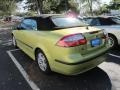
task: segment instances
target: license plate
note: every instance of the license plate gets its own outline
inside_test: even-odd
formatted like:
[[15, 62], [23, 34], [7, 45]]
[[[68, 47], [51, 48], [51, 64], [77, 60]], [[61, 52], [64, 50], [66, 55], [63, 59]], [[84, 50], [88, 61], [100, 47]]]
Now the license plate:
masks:
[[98, 38], [96, 39], [91, 40], [91, 46], [94, 47], [99, 46], [101, 43], [101, 39]]

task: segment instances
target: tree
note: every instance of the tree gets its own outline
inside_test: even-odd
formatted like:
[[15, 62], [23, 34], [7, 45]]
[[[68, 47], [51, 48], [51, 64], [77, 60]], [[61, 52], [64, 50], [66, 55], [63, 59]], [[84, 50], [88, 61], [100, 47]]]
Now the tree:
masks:
[[0, 10], [1, 14], [6, 15], [11, 15], [12, 13], [13, 12], [14, 12], [17, 6], [16, 5], [17, 1], [18, 2], [23, 0], [0, 0]]
[[79, 3], [83, 4], [81, 5], [83, 6], [80, 8], [84, 8], [85, 11], [85, 8], [87, 12], [89, 12], [93, 17], [94, 12], [93, 14], [93, 5], [100, 5], [100, 0], [79, 0]]
[[60, 0], [59, 4], [56, 6], [56, 10], [55, 11], [59, 13], [62, 12], [67, 12], [68, 10], [72, 10], [77, 12], [78, 3], [77, 3], [73, 0]]
[[27, 0], [27, 7], [25, 8], [29, 8], [27, 9], [34, 11], [39, 11], [41, 13], [52, 13], [50, 12], [54, 13], [57, 13], [64, 12], [70, 9], [70, 8], [74, 9], [72, 8], [76, 9], [76, 5], [74, 5], [74, 0]]
[[28, 10], [33, 11], [37, 11], [39, 15], [40, 14], [43, 13], [43, 2], [46, 0], [27, 0], [26, 4], [28, 5], [24, 8], [28, 8]]
[[120, 0], [112, 0], [112, 1], [109, 6], [108, 8], [111, 9], [116, 10], [120, 9]]
[[107, 14], [111, 12], [110, 11], [108, 7], [110, 6], [106, 4], [104, 4], [98, 9], [93, 11], [95, 15]]

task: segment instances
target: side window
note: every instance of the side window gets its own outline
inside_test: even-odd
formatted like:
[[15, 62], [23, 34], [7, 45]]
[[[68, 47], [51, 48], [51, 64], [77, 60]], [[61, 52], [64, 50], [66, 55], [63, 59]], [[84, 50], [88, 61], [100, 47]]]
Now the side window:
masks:
[[99, 19], [92, 19], [91, 24], [93, 26], [99, 26], [100, 24]]
[[101, 25], [116, 25], [118, 23], [114, 21], [110, 18], [100, 18]]
[[33, 30], [37, 30], [37, 22], [35, 20], [31, 20], [31, 27]]
[[87, 24], [91, 25], [91, 23], [92, 19], [90, 18], [84, 18], [84, 22]]
[[30, 19], [26, 19], [22, 21], [21, 26], [23, 29], [27, 30], [31, 29], [30, 22], [31, 24], [31, 20]]
[[20, 25], [21, 28], [27, 30], [37, 30], [37, 22], [35, 20], [31, 19], [25, 19], [25, 21], [24, 19]]

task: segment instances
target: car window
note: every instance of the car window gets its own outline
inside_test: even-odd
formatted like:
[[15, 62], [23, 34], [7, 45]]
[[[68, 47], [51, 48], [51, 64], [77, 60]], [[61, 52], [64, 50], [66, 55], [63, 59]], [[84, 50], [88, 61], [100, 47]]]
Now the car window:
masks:
[[86, 24], [80, 20], [76, 18], [62, 17], [55, 17], [57, 18], [52, 18], [52, 20], [55, 25], [55, 26], [59, 28], [60, 27], [66, 28], [73, 27], [82, 26], [86, 26]]
[[100, 19], [96, 18], [92, 20], [91, 23], [92, 26], [99, 26], [100, 24], [99, 20]]
[[84, 21], [88, 24], [92, 26], [99, 26], [100, 24], [99, 19], [95, 18], [84, 18]]
[[100, 18], [100, 21], [101, 25], [117, 25], [117, 22], [116, 22], [110, 18]]
[[35, 20], [31, 19], [26, 19], [24, 20], [23, 20], [20, 26], [22, 28], [26, 30], [37, 30], [37, 22]]
[[31, 20], [31, 26], [33, 30], [37, 30], [37, 22], [35, 20]]
[[92, 20], [94, 19], [90, 18], [84, 18], [84, 20], [83, 18], [84, 22], [90, 25]]
[[53, 17], [44, 18], [40, 19], [42, 18], [38, 18], [38, 22], [37, 20], [38, 26], [38, 30], [47, 30], [45, 31], [50, 30], [61, 30], [59, 29], [63, 30], [61, 29], [66, 28], [79, 27], [86, 26], [86, 24], [77, 18], [63, 17], [57, 17], [53, 16]]

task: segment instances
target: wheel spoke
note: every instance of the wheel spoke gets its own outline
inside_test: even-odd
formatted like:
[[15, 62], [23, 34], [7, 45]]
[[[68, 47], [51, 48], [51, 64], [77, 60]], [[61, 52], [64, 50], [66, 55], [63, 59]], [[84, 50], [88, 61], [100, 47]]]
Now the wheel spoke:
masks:
[[112, 48], [114, 45], [114, 41], [111, 37], [109, 38], [111, 43], [110, 44]]

